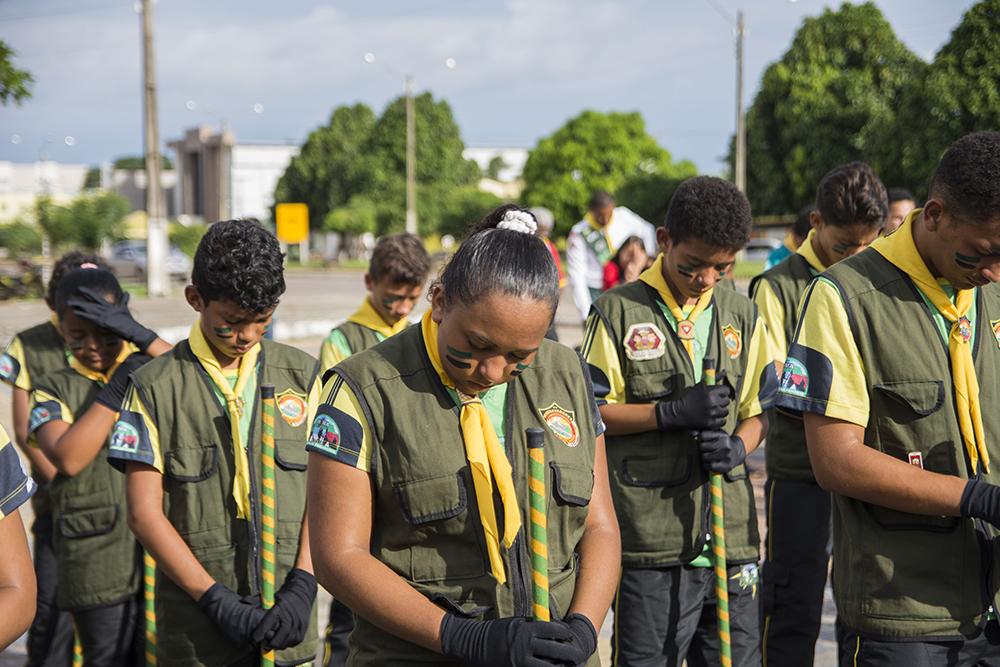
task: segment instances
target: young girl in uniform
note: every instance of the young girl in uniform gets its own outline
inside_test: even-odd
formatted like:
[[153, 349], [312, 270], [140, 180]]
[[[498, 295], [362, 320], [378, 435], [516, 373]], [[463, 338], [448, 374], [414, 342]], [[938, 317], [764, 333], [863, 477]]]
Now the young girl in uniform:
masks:
[[[529, 213], [508, 205], [495, 210], [470, 234], [431, 290], [432, 307], [420, 324], [339, 364], [328, 375], [307, 447], [310, 451], [308, 490], [311, 545], [318, 579], [356, 613], [357, 625], [351, 636], [350, 665], [472, 664], [479, 665], [596, 665], [596, 635], [611, 601], [619, 566], [619, 538], [608, 486], [601, 421], [580, 359], [568, 348], [544, 339], [558, 302], [556, 268]], [[543, 429], [551, 623], [532, 620], [532, 571], [526, 529], [530, 526], [526, 427]]]
[[140, 664], [142, 652], [139, 648], [139, 551], [126, 523], [124, 500], [124, 478], [107, 464], [107, 441], [123, 398], [129, 373], [151, 357], [137, 352], [140, 348], [155, 356], [170, 347], [129, 315], [126, 296], [112, 273], [98, 268], [79, 268], [67, 274], [57, 287], [55, 303], [59, 329], [72, 356], [69, 367], [52, 372], [34, 382], [29, 430], [57, 472], [51, 486], [54, 527], [54, 548], [57, 564], [57, 605], [72, 614], [87, 666]]

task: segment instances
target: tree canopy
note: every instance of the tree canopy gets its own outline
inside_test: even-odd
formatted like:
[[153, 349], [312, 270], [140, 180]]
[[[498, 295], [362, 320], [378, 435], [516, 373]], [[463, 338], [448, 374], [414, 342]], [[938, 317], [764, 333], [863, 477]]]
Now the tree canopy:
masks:
[[15, 53], [4, 41], [0, 39], [0, 105], [5, 106], [12, 102], [19, 104], [31, 96], [31, 89], [34, 79], [30, 73], [15, 66], [13, 60]]

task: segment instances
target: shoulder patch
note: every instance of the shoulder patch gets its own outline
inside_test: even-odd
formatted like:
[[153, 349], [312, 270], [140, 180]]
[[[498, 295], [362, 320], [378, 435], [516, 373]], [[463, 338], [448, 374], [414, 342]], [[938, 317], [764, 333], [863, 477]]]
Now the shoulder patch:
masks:
[[281, 392], [276, 395], [276, 401], [279, 412], [286, 423], [293, 427], [300, 427], [305, 421], [308, 413], [306, 395], [289, 388]]
[[814, 403], [825, 405], [830, 396], [833, 374], [833, 368], [830, 359], [821, 352], [793, 342], [788, 352], [781, 377], [779, 391], [787, 399], [779, 403], [784, 407], [806, 411], [805, 403]]
[[5, 352], [0, 357], [0, 380], [10, 383], [14, 382], [20, 373], [20, 364], [15, 358]]
[[652, 322], [633, 324], [628, 330], [623, 341], [626, 355], [630, 360], [639, 361], [655, 359], [661, 357], [665, 354], [665, 344], [666, 338], [662, 331]]
[[322, 453], [349, 465], [356, 466], [360, 457], [364, 434], [361, 423], [349, 414], [329, 404], [320, 405], [313, 423], [307, 443], [307, 449]]
[[731, 322], [722, 328], [722, 335], [725, 347], [731, 359], [735, 359], [739, 357], [743, 349], [742, 334]]
[[554, 402], [546, 408], [539, 410], [542, 418], [549, 430], [561, 441], [570, 447], [576, 447], [579, 443], [580, 436], [573, 411], [565, 409]]
[[126, 419], [123, 414], [123, 418], [117, 421], [111, 435], [109, 448], [114, 450], [126, 452], [133, 452], [137, 451], [139, 443], [139, 433], [137, 428]]
[[43, 425], [51, 421], [55, 421], [62, 420], [62, 415], [61, 408], [58, 402], [54, 401], [44, 401], [36, 405], [31, 412], [29, 422], [29, 432], [33, 433], [35, 431]]

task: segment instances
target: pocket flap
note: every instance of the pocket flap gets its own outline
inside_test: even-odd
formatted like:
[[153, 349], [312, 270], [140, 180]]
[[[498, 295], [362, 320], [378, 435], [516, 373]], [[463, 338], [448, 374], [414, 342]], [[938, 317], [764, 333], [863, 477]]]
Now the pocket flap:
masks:
[[648, 401], [661, 400], [675, 392], [677, 383], [677, 373], [672, 370], [638, 374], [629, 376], [627, 384], [630, 392], [638, 399]]
[[594, 480], [594, 475], [592, 471], [581, 467], [559, 464], [553, 461], [550, 465], [554, 473], [554, 486], [553, 490], [557, 498], [566, 504], [578, 506], [585, 506], [589, 504], [592, 495]]
[[885, 393], [909, 407], [917, 414], [921, 416], [926, 416], [935, 412], [942, 407], [944, 400], [944, 388], [942, 380], [913, 380], [882, 383], [873, 385], [875, 388]]
[[112, 531], [118, 519], [119, 506], [108, 506], [87, 510], [81, 510], [61, 515], [59, 519], [59, 527], [61, 535], [68, 538], [84, 538], [108, 533]]
[[169, 451], [165, 458], [165, 471], [168, 476], [177, 481], [184, 482], [197, 482], [205, 480], [215, 474], [218, 466], [218, 448], [213, 445], [199, 448], [182, 448]]
[[295, 439], [282, 439], [275, 442], [275, 459], [279, 467], [286, 470], [301, 471], [305, 471], [307, 467], [308, 453], [305, 448], [305, 442]]
[[688, 480], [690, 473], [690, 457], [686, 455], [678, 456], [644, 456], [626, 457], [623, 461], [622, 471], [624, 483], [631, 486], [646, 487], [657, 487], [678, 485]]
[[446, 610], [465, 618], [475, 619], [480, 617], [493, 608], [487, 605], [478, 605], [472, 600], [461, 603], [450, 597], [437, 591], [430, 596], [430, 600]]
[[467, 502], [466, 492], [462, 470], [456, 474], [400, 483], [395, 485], [395, 491], [405, 518], [408, 523], [415, 525], [456, 517], [466, 510]]

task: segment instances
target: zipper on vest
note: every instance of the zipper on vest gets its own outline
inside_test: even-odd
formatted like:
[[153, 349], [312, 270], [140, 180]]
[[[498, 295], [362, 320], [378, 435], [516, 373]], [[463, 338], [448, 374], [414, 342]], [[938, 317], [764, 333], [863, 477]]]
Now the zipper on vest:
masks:
[[530, 617], [532, 613], [531, 606], [528, 599], [527, 588], [525, 581], [526, 570], [524, 560], [526, 553], [524, 535], [518, 535], [511, 549], [512, 555], [511, 561], [512, 569], [511, 575], [514, 598], [514, 615], [520, 617]]
[[[259, 518], [257, 506], [256, 480], [254, 470], [255, 466], [252, 456], [252, 438], [248, 438], [248, 442], [245, 448], [248, 459], [250, 490], [249, 494], [251, 515], [248, 520], [248, 528], [251, 553], [251, 565], [250, 570], [252, 574], [254, 586], [252, 590], [252, 594], [257, 594], [262, 590], [261, 577], [261, 569], [260, 547], [257, 528]], [[253, 430], [251, 426], [250, 435], [252, 436]]]

